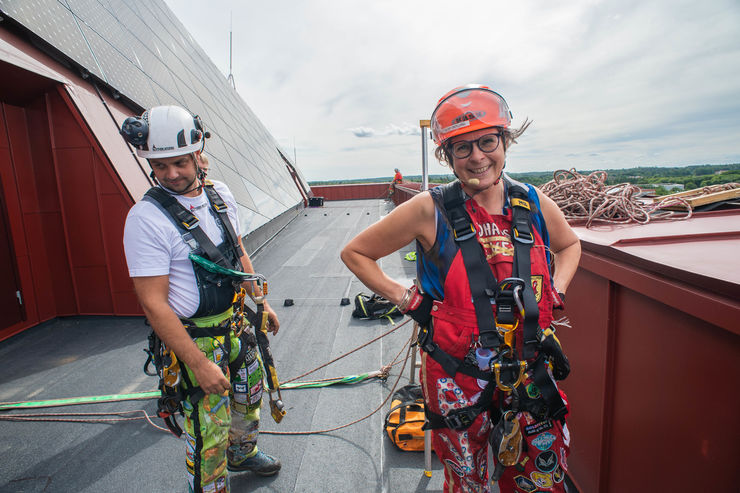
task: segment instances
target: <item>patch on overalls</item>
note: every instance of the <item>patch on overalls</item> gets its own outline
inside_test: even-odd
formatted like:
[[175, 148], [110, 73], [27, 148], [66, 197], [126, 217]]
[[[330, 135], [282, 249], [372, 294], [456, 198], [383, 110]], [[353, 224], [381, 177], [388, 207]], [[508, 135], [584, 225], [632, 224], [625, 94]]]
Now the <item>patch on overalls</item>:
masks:
[[531, 281], [532, 287], [535, 294], [535, 298], [538, 303], [542, 297], [543, 275], [531, 275]]
[[526, 392], [528, 397], [532, 399], [537, 399], [539, 398], [541, 394], [539, 388], [533, 383], [529, 383], [526, 387]]
[[530, 474], [530, 477], [536, 486], [540, 488], [550, 488], [554, 485], [553, 480], [550, 474], [547, 474], [540, 472], [535, 471]]
[[552, 445], [556, 439], [554, 434], [546, 432], [539, 435], [532, 440], [532, 444], [540, 450], [543, 451], [548, 450]]
[[561, 447], [560, 450], [561, 464], [564, 470], [568, 471], [568, 467], [566, 459], [566, 453], [565, 449]]
[[189, 468], [194, 468], [195, 443], [195, 438], [185, 433], [186, 449], [186, 463]]
[[552, 475], [555, 483], [561, 483], [564, 479], [565, 474], [563, 470], [559, 465], [555, 470]]
[[553, 450], [548, 450], [539, 454], [535, 459], [534, 463], [537, 469], [543, 472], [548, 473], [553, 472], [558, 465], [557, 455]]
[[220, 347], [218, 347], [213, 349], [213, 358], [214, 362], [218, 365], [220, 365], [224, 357], [225, 353]]
[[524, 427], [524, 432], [526, 436], [530, 436], [545, 431], [552, 429], [553, 425], [552, 420], [543, 421], [528, 425]]
[[514, 477], [514, 481], [519, 489], [529, 493], [534, 492], [537, 488], [533, 481], [522, 475]]

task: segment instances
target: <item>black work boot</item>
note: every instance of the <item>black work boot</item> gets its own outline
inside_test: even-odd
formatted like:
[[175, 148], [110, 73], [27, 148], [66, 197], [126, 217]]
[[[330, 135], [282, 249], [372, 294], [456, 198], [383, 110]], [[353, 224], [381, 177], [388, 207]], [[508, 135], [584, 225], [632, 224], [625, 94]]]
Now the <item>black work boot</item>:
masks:
[[280, 461], [258, 450], [258, 453], [252, 457], [244, 459], [242, 462], [236, 464], [229, 461], [227, 463], [227, 468], [229, 471], [236, 472], [250, 471], [262, 476], [271, 476], [277, 474], [281, 468], [281, 464]]

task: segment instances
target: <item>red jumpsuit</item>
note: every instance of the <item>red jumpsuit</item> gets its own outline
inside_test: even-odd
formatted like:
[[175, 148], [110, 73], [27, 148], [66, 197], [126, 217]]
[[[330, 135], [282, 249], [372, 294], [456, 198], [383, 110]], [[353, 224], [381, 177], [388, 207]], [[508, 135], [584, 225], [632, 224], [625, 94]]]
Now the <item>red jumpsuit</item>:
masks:
[[[424, 290], [436, 299], [432, 311], [434, 341], [441, 349], [455, 358], [462, 359], [473, 349], [478, 338], [478, 328], [467, 275], [461, 254], [452, 238], [450, 227], [442, 210], [441, 193], [432, 188], [432, 195], [437, 205], [437, 234], [435, 243], [430, 251], [424, 252], [418, 244], [417, 251], [422, 252], [418, 265], [418, 278]], [[565, 491], [563, 480], [569, 451], [569, 437], [567, 427], [559, 421], [550, 419], [536, 420], [529, 412], [521, 411], [516, 414], [525, 442], [517, 465], [505, 468], [499, 482], [500, 492]], [[432, 431], [433, 448], [445, 467], [445, 492], [490, 492], [488, 476], [488, 437], [493, 427], [488, 412], [482, 412], [470, 427], [460, 432], [444, 427]], [[421, 377], [427, 408], [433, 413], [445, 415], [451, 410], [467, 407], [477, 401], [486, 382], [459, 373], [452, 379], [436, 361], [424, 353]], [[499, 281], [511, 276], [514, 247], [511, 242], [511, 208], [505, 208], [506, 214], [491, 216], [472, 199], [467, 199], [466, 208], [476, 229], [490, 267]], [[539, 323], [542, 328], [548, 327], [552, 321], [553, 294], [546, 251], [541, 233], [535, 231], [535, 243], [531, 250], [531, 279], [539, 309]], [[540, 393], [529, 375], [519, 388], [535, 399]], [[505, 410], [511, 399], [497, 389], [494, 395], [494, 406], [499, 408], [502, 397]], [[521, 326], [516, 331], [517, 347], [521, 347]], [[537, 201], [535, 192], [530, 188], [530, 200]], [[538, 224], [545, 221], [540, 217]]]

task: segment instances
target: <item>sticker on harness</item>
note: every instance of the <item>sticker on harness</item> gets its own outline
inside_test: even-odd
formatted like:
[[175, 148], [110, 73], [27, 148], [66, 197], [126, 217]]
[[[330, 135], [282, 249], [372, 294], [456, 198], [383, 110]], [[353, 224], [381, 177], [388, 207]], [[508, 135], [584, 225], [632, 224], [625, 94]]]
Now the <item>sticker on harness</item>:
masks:
[[524, 432], [526, 436], [529, 436], [549, 430], [553, 428], [553, 424], [551, 420], [543, 421], [528, 425], [524, 427]]

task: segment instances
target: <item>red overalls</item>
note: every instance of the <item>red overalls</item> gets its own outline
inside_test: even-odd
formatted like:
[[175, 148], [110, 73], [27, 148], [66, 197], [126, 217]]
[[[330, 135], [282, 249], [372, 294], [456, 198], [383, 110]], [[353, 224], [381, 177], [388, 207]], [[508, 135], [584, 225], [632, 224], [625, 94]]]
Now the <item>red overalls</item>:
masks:
[[[547, 419], [537, 420], [527, 411], [516, 413], [523, 439], [523, 450], [516, 464], [505, 468], [499, 482], [500, 492], [519, 491], [565, 491], [563, 483], [569, 449], [568, 429], [560, 421]], [[433, 448], [445, 467], [445, 492], [489, 492], [487, 459], [488, 437], [494, 425], [486, 411], [478, 416], [470, 427], [461, 431], [441, 427], [432, 431]], [[478, 337], [478, 328], [467, 275], [460, 250], [455, 253], [444, 278], [444, 301], [435, 301], [432, 311], [434, 341], [443, 351], [456, 358], [463, 359], [471, 350], [475, 350]], [[445, 415], [452, 409], [464, 408], [476, 402], [486, 383], [458, 372], [452, 379], [437, 362], [423, 352], [421, 378], [428, 410], [437, 414]], [[504, 215], [491, 216], [481, 207], [468, 198], [465, 207], [478, 233], [478, 240], [483, 247], [490, 267], [498, 281], [511, 277], [514, 248], [511, 242], [511, 209]], [[535, 230], [535, 243], [531, 250], [531, 280], [539, 308], [539, 326], [546, 329], [552, 321], [553, 293], [542, 238]], [[505, 409], [511, 400], [509, 394], [497, 389], [494, 395], [494, 406]], [[535, 399], [538, 394], [538, 388], [532, 385], [532, 378], [528, 375], [518, 388]], [[522, 344], [521, 324], [516, 331], [517, 348]], [[450, 228], [439, 214], [437, 228]]]

